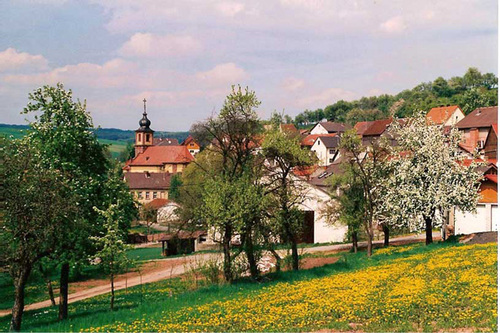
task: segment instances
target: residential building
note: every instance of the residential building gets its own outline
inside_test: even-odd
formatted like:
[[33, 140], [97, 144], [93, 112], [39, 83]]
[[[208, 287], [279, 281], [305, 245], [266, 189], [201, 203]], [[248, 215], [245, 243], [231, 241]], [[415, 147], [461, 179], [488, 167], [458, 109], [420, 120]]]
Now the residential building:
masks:
[[338, 158], [340, 157], [340, 137], [335, 134], [330, 136], [318, 136], [311, 147], [311, 151], [315, 153], [318, 158], [318, 165], [322, 166], [326, 166], [334, 162]]
[[456, 124], [460, 121], [466, 117], [463, 112], [458, 105], [453, 105], [451, 106], [445, 106], [432, 108], [427, 114], [426, 116], [429, 123], [435, 125], [452, 126]]
[[473, 111], [455, 125], [462, 132], [462, 145], [469, 151], [473, 151], [477, 148], [480, 153], [484, 153], [484, 147], [492, 126], [498, 124], [498, 106], [486, 107], [479, 108]]
[[190, 154], [194, 157], [200, 150], [200, 146], [196, 141], [190, 134], [182, 143], [181, 145], [184, 146], [186, 146]]

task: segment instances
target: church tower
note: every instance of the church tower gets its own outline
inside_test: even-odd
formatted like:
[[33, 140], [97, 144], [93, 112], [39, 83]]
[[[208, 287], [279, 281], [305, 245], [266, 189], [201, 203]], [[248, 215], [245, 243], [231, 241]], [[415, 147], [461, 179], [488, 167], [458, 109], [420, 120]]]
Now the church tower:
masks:
[[135, 156], [145, 151], [147, 147], [152, 146], [153, 144], [153, 140], [154, 130], [150, 129], [151, 121], [147, 118], [146, 103], [146, 99], [144, 99], [144, 110], [142, 119], [139, 122], [140, 127], [135, 131]]

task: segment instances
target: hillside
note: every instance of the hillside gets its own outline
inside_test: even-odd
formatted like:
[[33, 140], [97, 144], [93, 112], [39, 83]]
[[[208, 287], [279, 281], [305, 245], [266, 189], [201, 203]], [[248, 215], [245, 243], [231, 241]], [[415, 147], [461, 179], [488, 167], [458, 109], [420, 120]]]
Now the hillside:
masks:
[[389, 117], [393, 113], [399, 117], [407, 117], [419, 110], [427, 111], [434, 107], [446, 105], [459, 105], [466, 115], [478, 107], [487, 106], [496, 106], [498, 97], [498, 78], [492, 73], [482, 74], [477, 68], [469, 68], [462, 77], [458, 76], [447, 79], [440, 77], [430, 82], [423, 82], [410, 89], [406, 89], [394, 95], [384, 94], [377, 96], [368, 96], [352, 101], [341, 100], [326, 106], [324, 109], [306, 110], [296, 116], [293, 123], [300, 128], [319, 121], [325, 118], [331, 121], [346, 122], [352, 125], [359, 121], [370, 121]]
[[[341, 258], [336, 263], [308, 270], [269, 275], [260, 284], [242, 280], [233, 285], [215, 285], [200, 288], [201, 281], [190, 281], [188, 276], [184, 279], [173, 279], [131, 288], [118, 292], [118, 310], [110, 313], [108, 296], [104, 295], [70, 305], [71, 321], [57, 322], [57, 308], [48, 308], [26, 312], [23, 330], [34, 331], [278, 331], [354, 330], [359, 331], [497, 331], [497, 244], [469, 245], [454, 243], [438, 243], [427, 246], [419, 244], [375, 250], [373, 258], [366, 258], [365, 252], [332, 254]], [[0, 326], [7, 330], [8, 316], [0, 319]]]

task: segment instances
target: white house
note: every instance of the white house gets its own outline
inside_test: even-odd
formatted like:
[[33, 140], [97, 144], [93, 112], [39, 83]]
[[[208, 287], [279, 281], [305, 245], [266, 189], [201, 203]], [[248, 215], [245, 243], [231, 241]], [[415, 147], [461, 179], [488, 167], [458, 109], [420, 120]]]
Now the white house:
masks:
[[340, 142], [340, 137], [337, 135], [333, 136], [318, 136], [311, 147], [311, 151], [315, 153], [319, 160], [318, 165], [322, 166], [326, 166], [331, 164], [335, 161], [340, 157], [340, 152], [339, 148]]

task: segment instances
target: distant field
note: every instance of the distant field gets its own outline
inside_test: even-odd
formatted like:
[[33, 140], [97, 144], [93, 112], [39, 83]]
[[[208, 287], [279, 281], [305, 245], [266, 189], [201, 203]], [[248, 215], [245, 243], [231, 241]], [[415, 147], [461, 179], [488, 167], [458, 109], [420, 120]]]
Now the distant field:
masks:
[[[134, 142], [134, 131], [130, 130], [125, 130], [105, 128], [106, 129], [100, 128], [96, 130], [96, 134], [100, 143], [107, 144], [112, 157], [118, 158], [121, 152], [125, 151], [128, 142]], [[12, 137], [15, 139], [21, 138], [24, 134], [28, 126], [24, 125], [16, 125], [0, 124], [0, 135], [3, 135], [9, 138]], [[180, 142], [184, 140], [189, 134], [188, 132], [157, 132], [154, 134], [163, 137], [175, 138]]]

